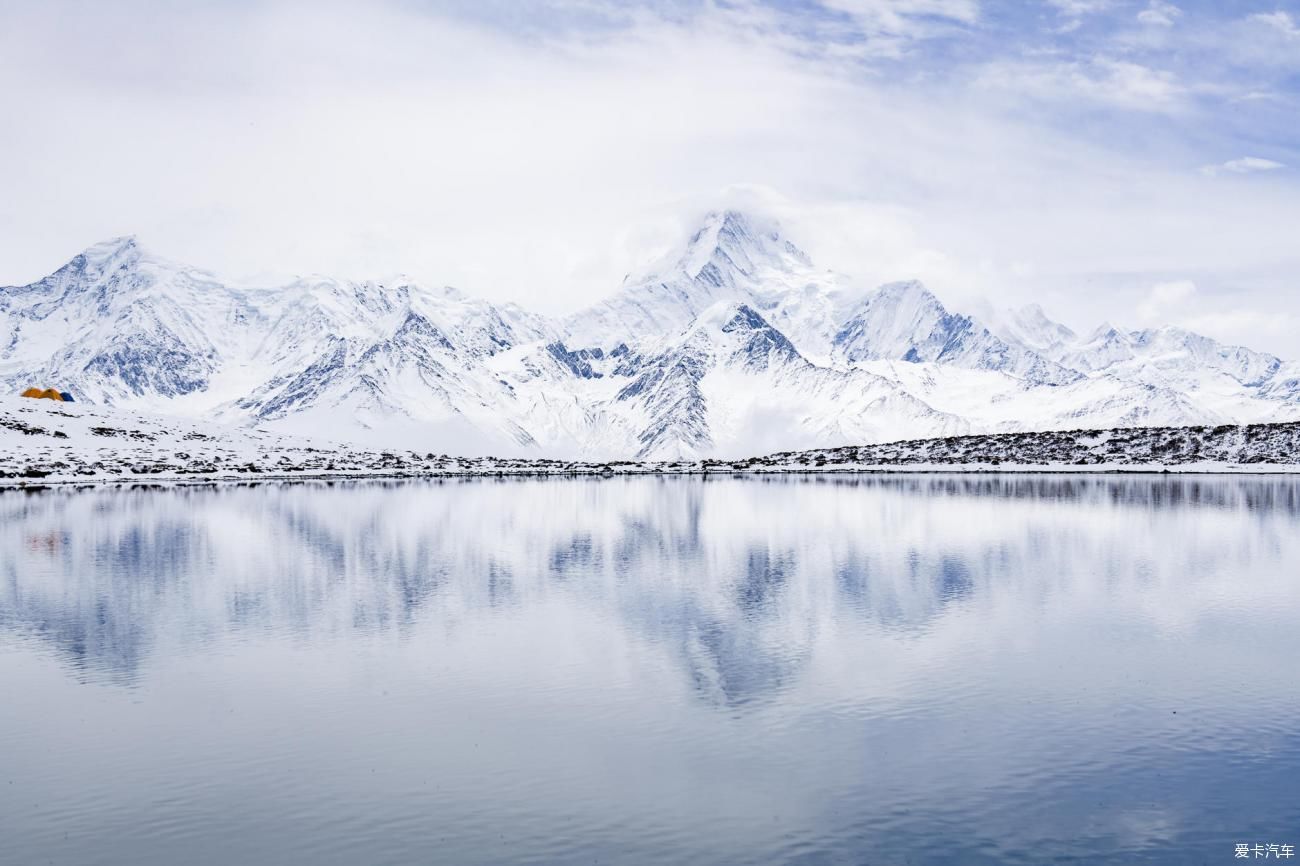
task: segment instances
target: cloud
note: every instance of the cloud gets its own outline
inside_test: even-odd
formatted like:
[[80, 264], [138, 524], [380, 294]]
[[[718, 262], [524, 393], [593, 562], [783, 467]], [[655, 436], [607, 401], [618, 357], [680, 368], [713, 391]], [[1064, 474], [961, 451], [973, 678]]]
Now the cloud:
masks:
[[1202, 166], [1199, 170], [1202, 174], [1213, 177], [1223, 173], [1244, 174], [1266, 171], [1271, 171], [1286, 168], [1285, 164], [1267, 159], [1255, 157], [1243, 157], [1216, 164]]
[[1135, 110], [1163, 112], [1178, 109], [1186, 90], [1173, 74], [1126, 60], [1100, 56], [1077, 61], [1051, 62], [1020, 61], [991, 63], [975, 78], [977, 86], [1035, 100], [1062, 103], [1084, 101], [1090, 104]]
[[915, 33], [922, 28], [926, 19], [941, 19], [968, 25], [974, 24], [979, 18], [979, 0], [819, 0], [824, 7], [844, 13], [866, 24], [870, 29], [898, 33]]
[[1294, 80], [1287, 81], [1300, 67], [1300, 23], [1293, 14], [1282, 10], [1252, 14], [1237, 20], [1224, 23], [1219, 40], [1220, 51], [1237, 65], [1250, 70], [1251, 76], [1269, 75], [1292, 95], [1297, 91]]
[[1052, 31], [1058, 35], [1068, 35], [1080, 30], [1083, 26], [1085, 19], [1108, 10], [1113, 4], [1112, 0], [1043, 0], [1046, 4], [1054, 8], [1059, 16], [1065, 20]]
[[1193, 281], [1187, 280], [1167, 281], [1152, 286], [1146, 297], [1136, 308], [1136, 313], [1139, 320], [1145, 324], [1164, 324], [1186, 311], [1186, 305], [1197, 295], [1197, 286]]
[[[951, 36], [976, 24], [979, 18], [980, 8], [978, 0], [817, 0], [823, 9], [848, 17], [853, 25], [848, 38], [840, 42], [839, 48], [855, 46], [861, 56], [900, 59], [913, 48], [913, 44], [924, 40]], [[786, 17], [786, 25], [801, 20], [806, 23], [807, 17], [795, 15]], [[823, 26], [818, 28], [823, 35], [829, 31]]]
[[1182, 10], [1177, 6], [1164, 0], [1150, 0], [1148, 7], [1137, 14], [1137, 20], [1144, 24], [1165, 27], [1172, 27], [1178, 18], [1182, 16]]
[[[1278, 68], [1231, 56], [1232, 77], [1212, 65], [1219, 47], [1190, 13], [1174, 28], [1140, 27], [1132, 3], [1097, 10], [1091, 37], [1045, 33], [1042, 14], [1008, 15], [995, 5], [939, 0], [836, 0], [820, 3], [557, 0], [527, 4], [463, 0], [282, 0], [178, 6], [133, 0], [110, 4], [0, 2], [0, 114], [11, 120], [0, 140], [0, 164], [11, 166], [0, 205], [0, 286], [40, 278], [88, 243], [131, 232], [162, 254], [225, 274], [319, 272], [370, 279], [397, 272], [546, 312], [566, 312], [606, 294], [668, 246], [694, 217], [743, 191], [776, 214], [818, 264], [871, 281], [920, 277], [947, 299], [1039, 300], [1082, 332], [1102, 318], [1123, 319], [1157, 282], [1189, 278], [1207, 298], [1229, 284], [1250, 286], [1250, 309], [1300, 311], [1293, 275], [1300, 270], [1291, 227], [1300, 222], [1300, 191], [1294, 171], [1276, 172], [1267, 183], [1210, 183], [1185, 168], [1261, 151], [1295, 165], [1294, 83]], [[1235, 103], [1203, 86], [1205, 76], [1244, 91], [1276, 93], [1278, 98]], [[1126, 27], [1147, 39], [1119, 46], [1110, 31]], [[1273, 25], [1234, 19], [1237, 27], [1274, 34]]]
[[1292, 16], [1286, 11], [1279, 10], [1271, 13], [1258, 13], [1248, 16], [1247, 20], [1267, 26], [1288, 39], [1300, 40], [1300, 27]]
[[1300, 360], [1287, 341], [1300, 323], [1300, 313], [1276, 310], [1270, 311], [1259, 308], [1259, 298], [1239, 289], [1227, 289], [1217, 292], [1203, 291], [1196, 282], [1188, 279], [1176, 279], [1153, 284], [1145, 293], [1133, 311], [1134, 322], [1144, 327], [1157, 327], [1171, 325], [1209, 336], [1224, 343], [1272, 351], [1286, 360]]
[[1113, 4], [1113, 0], [1046, 0], [1047, 4], [1053, 7], [1062, 15], [1073, 18], [1100, 13], [1110, 8]]
[[1285, 312], [1270, 312], [1261, 310], [1221, 307], [1213, 310], [1183, 317], [1176, 323], [1187, 330], [1208, 335], [1228, 344], [1258, 349], [1262, 346], [1277, 346], [1272, 351], [1286, 361], [1298, 360], [1296, 354], [1288, 342], [1300, 328], [1300, 316]]

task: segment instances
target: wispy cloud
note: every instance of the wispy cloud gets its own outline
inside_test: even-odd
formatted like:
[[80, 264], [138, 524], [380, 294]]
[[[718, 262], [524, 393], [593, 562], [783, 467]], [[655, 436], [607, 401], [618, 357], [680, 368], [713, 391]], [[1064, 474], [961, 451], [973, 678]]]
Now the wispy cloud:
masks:
[[1150, 0], [1147, 8], [1138, 13], [1137, 20], [1143, 24], [1164, 27], [1172, 27], [1183, 14], [1181, 9], [1172, 3], [1161, 0]]
[[1249, 16], [1248, 20], [1262, 24], [1276, 31], [1289, 39], [1300, 40], [1300, 27], [1290, 13], [1281, 10], [1268, 13], [1257, 13]]
[[1246, 174], [1276, 170], [1286, 168], [1285, 164], [1272, 160], [1255, 157], [1244, 157], [1217, 164], [1205, 165], [1200, 168], [1201, 173], [1208, 176], [1216, 176], [1224, 173], [1239, 174]]
[[1262, 309], [1249, 309], [1221, 304], [1214, 309], [1180, 317], [1172, 320], [1184, 328], [1196, 333], [1211, 334], [1230, 345], [1239, 345], [1254, 348], [1273, 346], [1272, 351], [1278, 354], [1285, 360], [1295, 360], [1295, 354], [1289, 342], [1300, 327], [1300, 315], [1283, 311]]
[[1109, 9], [1114, 5], [1114, 0], [1046, 0], [1046, 3], [1062, 15], [1070, 17], [1078, 17], [1100, 13]]
[[1262, 342], [1289, 360], [1294, 359], [1294, 351], [1287, 351], [1284, 342], [1287, 334], [1293, 334], [1300, 316], [1288, 311], [1250, 308], [1258, 299], [1246, 297], [1231, 289], [1217, 293], [1204, 291], [1191, 279], [1176, 279], [1156, 283], [1149, 288], [1133, 311], [1133, 323], [1145, 327], [1175, 325], [1196, 333], [1210, 334], [1230, 345], [1241, 345], [1259, 348]]
[[[904, 57], [919, 43], [929, 39], [953, 36], [976, 24], [979, 20], [980, 6], [977, 0], [817, 0], [821, 8], [834, 15], [843, 16], [850, 24], [840, 33], [847, 36], [838, 47], [854, 49], [859, 56], [898, 59]], [[816, 29], [822, 33], [829, 32], [825, 26]], [[792, 23], [792, 17], [787, 15], [786, 24]]]
[[1143, 301], [1137, 306], [1135, 311], [1140, 322], [1145, 325], [1157, 325], [1166, 323], [1179, 318], [1186, 314], [1188, 304], [1197, 294], [1197, 285], [1192, 280], [1177, 280], [1158, 283], [1151, 287]]
[[[134, 232], [162, 253], [234, 275], [272, 270], [368, 277], [392, 271], [549, 311], [564, 311], [607, 292], [691, 218], [739, 188], [777, 190], [763, 199], [818, 262], [870, 281], [920, 276], [946, 296], [1036, 297], [1083, 329], [1104, 317], [1122, 320], [1157, 282], [1194, 280], [1206, 305], [1229, 284], [1248, 287], [1251, 309], [1300, 308], [1293, 226], [1300, 222], [1300, 175], [1276, 168], [1266, 182], [1227, 182], [1264, 167], [1259, 160], [1300, 165], [1294, 12], [1205, 2], [1134, 0], [1023, 3], [965, 0], [564, 0], [347, 0], [188, 4], [0, 1], [0, 115], [13, 120], [0, 140], [0, 165], [12, 166], [0, 205], [0, 286], [39, 277], [77, 249], [104, 237]], [[1224, 182], [1211, 182], [1186, 168], [1203, 165]], [[1086, 24], [1071, 35], [1055, 32], [1072, 19]]]
[[1089, 59], [1058, 62], [1015, 61], [991, 63], [982, 70], [976, 79], [977, 86], [1039, 101], [1076, 104], [1081, 100], [1091, 104], [1142, 111], [1167, 111], [1178, 108], [1185, 91], [1173, 74], [1129, 61], [1106, 57], [1094, 57]]
[[900, 33], [917, 31], [927, 19], [938, 19], [973, 24], [978, 20], [980, 7], [978, 0], [820, 0], [821, 4], [827, 8], [843, 12], [864, 23], [872, 29]]

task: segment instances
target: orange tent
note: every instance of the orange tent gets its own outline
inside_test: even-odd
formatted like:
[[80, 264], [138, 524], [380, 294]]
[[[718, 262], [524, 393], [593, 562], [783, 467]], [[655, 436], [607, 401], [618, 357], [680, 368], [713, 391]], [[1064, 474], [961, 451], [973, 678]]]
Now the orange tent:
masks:
[[36, 387], [30, 387], [22, 392], [21, 396], [29, 398], [39, 398], [50, 399], [58, 401], [63, 401], [64, 399], [61, 393], [55, 389], [51, 388], [42, 390]]

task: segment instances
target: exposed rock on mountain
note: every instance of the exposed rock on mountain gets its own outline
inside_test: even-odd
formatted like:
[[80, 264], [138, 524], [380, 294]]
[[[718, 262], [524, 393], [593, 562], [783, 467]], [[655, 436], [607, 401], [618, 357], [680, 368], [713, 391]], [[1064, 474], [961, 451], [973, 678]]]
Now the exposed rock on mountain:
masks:
[[275, 287], [244, 288], [146, 252], [133, 237], [96, 244], [36, 284], [0, 289], [0, 386], [15, 395], [33, 382], [58, 381], [85, 403], [369, 444], [477, 454], [686, 459], [969, 433], [1097, 427], [1282, 422], [1300, 418], [1300, 366], [1173, 327], [1131, 331], [1107, 325], [1082, 338], [1034, 306], [1003, 314], [953, 312], [919, 282], [898, 282], [867, 292], [835, 273], [820, 269], [772, 223], [733, 210], [710, 214], [683, 247], [596, 305], [556, 322], [444, 288], [314, 277]]

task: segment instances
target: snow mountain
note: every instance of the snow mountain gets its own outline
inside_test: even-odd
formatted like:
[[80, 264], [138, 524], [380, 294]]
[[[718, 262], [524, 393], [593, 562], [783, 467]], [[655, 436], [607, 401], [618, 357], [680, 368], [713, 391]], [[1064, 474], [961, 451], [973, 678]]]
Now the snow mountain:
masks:
[[366, 445], [472, 455], [685, 459], [995, 432], [1288, 421], [1300, 418], [1300, 365], [1172, 327], [1130, 331], [1106, 325], [1082, 338], [1035, 306], [1006, 313], [953, 311], [915, 280], [868, 289], [835, 272], [820, 269], [770, 221], [729, 209], [708, 215], [682, 248], [589, 308], [557, 320], [403, 279], [357, 282], [314, 276], [279, 286], [242, 287], [152, 254], [130, 236], [96, 244], [36, 284], [0, 288], [0, 387], [13, 394], [32, 384], [55, 385], [88, 403]]
[[211, 275], [145, 254], [134, 237], [123, 237], [93, 246], [41, 281], [30, 285], [0, 289], [0, 375], [6, 379], [70, 381], [74, 395], [97, 402], [111, 403], [142, 396], [173, 398], [206, 390], [221, 366], [244, 351], [241, 341], [261, 327], [259, 308], [241, 293], [224, 286]]
[[782, 237], [774, 226], [763, 226], [738, 211], [711, 213], [682, 250], [651, 267], [645, 275], [631, 281], [610, 298], [565, 319], [562, 326], [569, 340], [579, 344], [600, 345], [624, 340], [628, 335], [643, 334], [673, 335], [681, 332], [698, 316], [719, 301], [735, 301], [766, 310], [779, 306], [804, 284], [817, 284], [818, 277], [807, 254]]
[[884, 285], [865, 300], [841, 326], [833, 341], [836, 356], [849, 364], [867, 360], [897, 360], [946, 364], [968, 369], [1002, 371], [1031, 382], [1052, 385], [1066, 384], [1081, 379], [1083, 374], [1050, 361], [1022, 342], [1007, 342], [969, 316], [949, 313], [939, 300], [919, 282], [909, 281]]
[[723, 300], [701, 313], [684, 334], [636, 366], [634, 378], [616, 394], [616, 400], [627, 402], [638, 412], [638, 455], [683, 459], [703, 453], [745, 454], [768, 450], [778, 442], [843, 441], [880, 441], [906, 429], [946, 435], [967, 429], [962, 419], [938, 411], [879, 376], [863, 370], [820, 367], [804, 358], [792, 342], [747, 304]]

